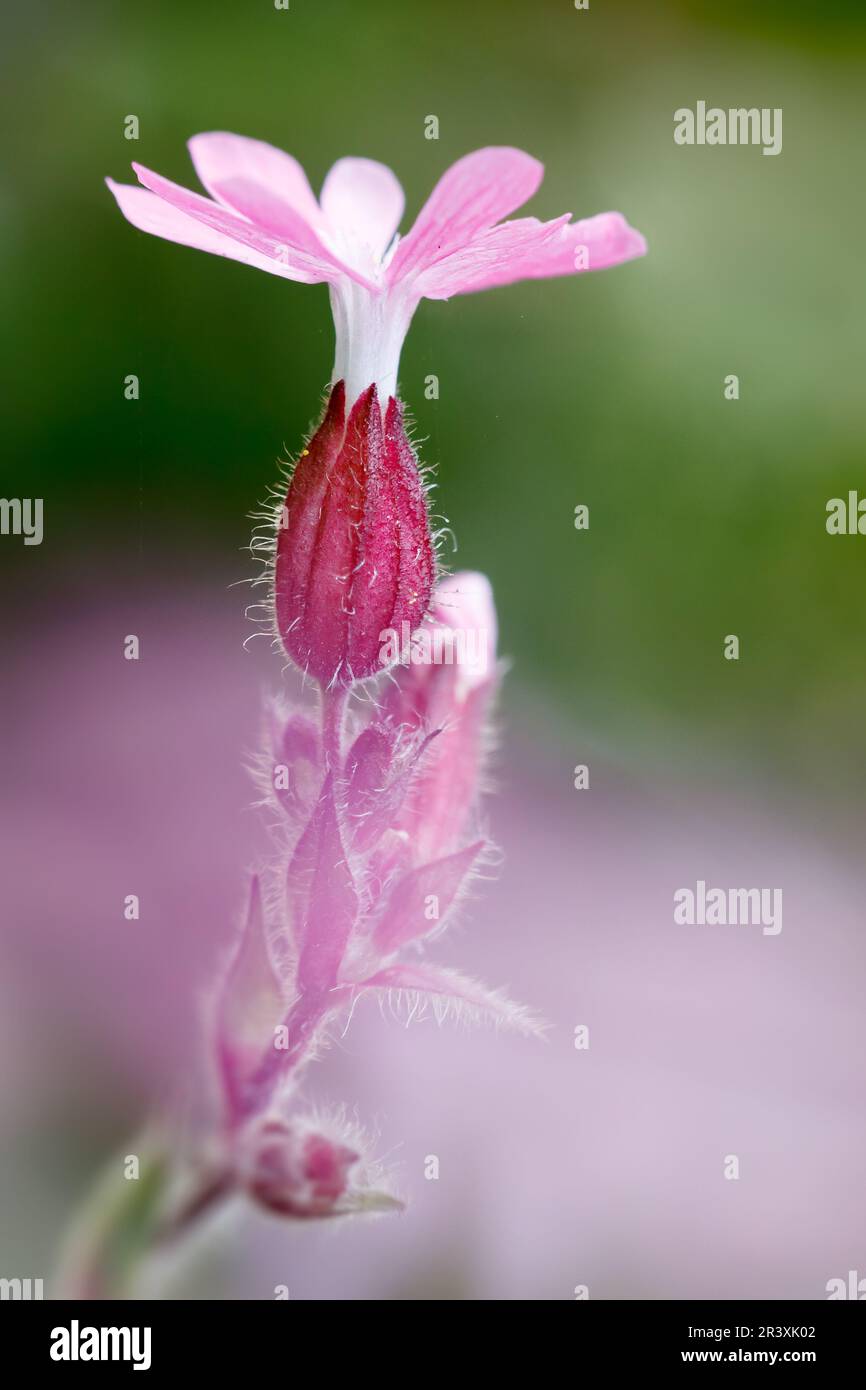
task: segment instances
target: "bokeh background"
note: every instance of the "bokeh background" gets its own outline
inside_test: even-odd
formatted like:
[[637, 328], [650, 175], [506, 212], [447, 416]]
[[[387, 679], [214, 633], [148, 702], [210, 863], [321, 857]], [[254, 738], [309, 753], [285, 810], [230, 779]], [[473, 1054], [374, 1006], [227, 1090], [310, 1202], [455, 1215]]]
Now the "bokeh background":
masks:
[[[102, 180], [127, 176], [130, 158], [194, 187], [184, 141], [198, 130], [227, 129], [269, 140], [298, 156], [316, 187], [335, 158], [364, 153], [396, 168], [411, 217], [448, 163], [484, 143], [518, 144], [544, 161], [547, 178], [527, 211], [543, 217], [620, 209], [649, 239], [649, 257], [611, 272], [421, 304], [403, 356], [400, 384], [460, 546], [453, 563], [487, 571], [498, 593], [503, 649], [512, 659], [489, 820], [507, 855], [446, 957], [534, 1004], [555, 1024], [547, 1045], [384, 1023], [371, 1007], [310, 1080], [316, 1098], [355, 1101], [397, 1163], [410, 1208], [401, 1219], [300, 1232], [240, 1210], [205, 1236], [200, 1262], [155, 1278], [156, 1293], [265, 1298], [281, 1282], [298, 1298], [569, 1298], [580, 1283], [595, 1297], [822, 1297], [827, 1279], [866, 1267], [863, 1087], [863, 710], [866, 682], [863, 538], [827, 536], [826, 500], [866, 486], [862, 147], [866, 22], [857, 3], [600, 3], [581, 13], [568, 1], [400, 3], [148, 3], [2, 7], [0, 282], [4, 424], [0, 494], [45, 498], [45, 543], [2, 537], [0, 868], [0, 1275], [49, 1276], [64, 1226], [98, 1170], [157, 1103], [188, 1093], [195, 1068], [198, 1004], [243, 898], [243, 873], [262, 840], [243, 763], [255, 743], [262, 689], [290, 683], [264, 642], [245, 650], [250, 513], [311, 424], [333, 361], [328, 294], [145, 237], [124, 224]], [[694, 881], [784, 887], [784, 930], [674, 928], [671, 894]], [[784, 108], [784, 152], [674, 145], [673, 110], [707, 104]], [[119, 903], [139, 891], [143, 921], [125, 924]], [[122, 661], [122, 637], [141, 636], [142, 662]], [[575, 763], [591, 765], [591, 791], [571, 790]], [[726, 633], [741, 637], [739, 663], [721, 656]], [[722, 1179], [726, 1154], [740, 1155], [741, 1181]], [[575, 504], [590, 505], [590, 531], [574, 532]], [[440, 1181], [423, 1181], [427, 1153], [441, 1156]], [[123, 399], [127, 373], [141, 377], [140, 401]], [[590, 1025], [590, 1052], [572, 1047], [578, 1023]], [[727, 374], [740, 376], [740, 401], [723, 398]], [[140, 140], [124, 140], [126, 115], [139, 116]], [[428, 114], [440, 118], [440, 140], [423, 139]], [[440, 400], [424, 399], [427, 374], [439, 376]]]

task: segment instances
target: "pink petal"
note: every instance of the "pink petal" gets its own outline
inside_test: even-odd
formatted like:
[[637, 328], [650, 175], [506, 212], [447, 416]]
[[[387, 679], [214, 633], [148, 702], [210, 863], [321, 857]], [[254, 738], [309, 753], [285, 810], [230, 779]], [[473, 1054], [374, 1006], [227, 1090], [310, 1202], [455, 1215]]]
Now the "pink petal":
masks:
[[511, 1028], [526, 1035], [542, 1036], [546, 1026], [525, 1007], [507, 999], [501, 991], [493, 990], [454, 971], [423, 964], [404, 964], [400, 963], [381, 969], [356, 988], [372, 988], [389, 992], [407, 992], [408, 1017], [414, 1017], [425, 1003], [431, 1006], [437, 1021], [441, 1022], [450, 1017], [472, 1023], [488, 1021], [500, 1026]]
[[[321, 224], [321, 211], [302, 167], [292, 156], [265, 142], [224, 132], [207, 132], [192, 137], [187, 145], [199, 179], [215, 199], [222, 200], [221, 186], [230, 180], [243, 179], [269, 191], [272, 196], [291, 209], [313, 226]], [[237, 207], [238, 211], [247, 212], [244, 208]]]
[[439, 181], [408, 234], [398, 246], [389, 269], [389, 279], [392, 283], [408, 274], [432, 265], [466, 243], [477, 233], [492, 226], [527, 201], [536, 191], [543, 177], [543, 165], [528, 154], [510, 147], [488, 147], [465, 156], [449, 168]]
[[[568, 254], [562, 253], [564, 266], [569, 256], [573, 261], [576, 248], [586, 245], [590, 270], [595, 270], [608, 268], [646, 254], [648, 245], [642, 234], [632, 227], [620, 212], [606, 212], [578, 221], [566, 230], [562, 240], [568, 244]], [[547, 270], [541, 270], [540, 274], [547, 274]]]
[[133, 162], [133, 169], [142, 184], [181, 212], [247, 246], [258, 254], [283, 264], [305, 270], [311, 280], [333, 282], [346, 272], [357, 278], [362, 278], [339, 262], [327, 252], [313, 254], [298, 246], [291, 245], [287, 237], [274, 235], [218, 204], [188, 190]]
[[180, 211], [168, 202], [143, 188], [118, 184], [107, 178], [107, 184], [127, 220], [138, 229], [176, 243], [228, 258], [283, 278], [304, 283], [317, 283], [324, 277], [311, 267], [308, 258], [286, 256], [281, 260], [276, 260]]
[[331, 225], [340, 233], [348, 246], [353, 240], [362, 242], [377, 261], [381, 259], [391, 242], [401, 219], [404, 207], [404, 195], [399, 181], [387, 166], [369, 159], [343, 158], [334, 164], [325, 179], [321, 195], [321, 207]]
[[188, 145], [195, 168], [202, 183], [217, 201], [247, 218], [258, 227], [271, 232], [282, 241], [331, 263], [337, 261], [322, 239], [322, 214], [300, 164], [289, 155], [263, 142], [225, 133], [206, 133], [193, 137]]
[[646, 253], [646, 243], [642, 235], [631, 227], [619, 213], [611, 212], [570, 224], [568, 216], [545, 223], [532, 219], [519, 219], [481, 232], [469, 242], [419, 276], [415, 286], [421, 294], [432, 299], [446, 299], [455, 294], [481, 290], [530, 278], [550, 277], [608, 268]]
[[[465, 886], [485, 847], [485, 842], [480, 840], [455, 853], [424, 865], [400, 878], [388, 894], [383, 911], [373, 930], [373, 944], [381, 956], [387, 956], [409, 942], [442, 927], [459, 893]], [[425, 913], [430, 895], [437, 898], [437, 917], [431, 920]]]

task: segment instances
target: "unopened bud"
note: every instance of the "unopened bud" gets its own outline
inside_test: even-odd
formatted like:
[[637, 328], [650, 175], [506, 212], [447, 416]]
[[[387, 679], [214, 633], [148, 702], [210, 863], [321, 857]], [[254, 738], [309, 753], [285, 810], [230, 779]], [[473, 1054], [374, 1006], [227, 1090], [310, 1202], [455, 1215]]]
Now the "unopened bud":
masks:
[[405, 624], [414, 632], [426, 614], [434, 578], [435, 560], [424, 493], [413, 450], [406, 434], [399, 402], [391, 396], [383, 419], [376, 388], [372, 385], [358, 398], [345, 422], [345, 390], [342, 381], [333, 388], [324, 419], [295, 468], [285, 503], [286, 523], [278, 537], [275, 573], [275, 599], [278, 630], [290, 659], [324, 685], [348, 685], [381, 672], [381, 632]]
[[314, 1130], [302, 1121], [290, 1123], [273, 1114], [256, 1121], [242, 1138], [241, 1174], [248, 1191], [261, 1205], [281, 1214], [298, 1218], [332, 1215], [349, 1187], [349, 1174], [361, 1156], [354, 1150]]

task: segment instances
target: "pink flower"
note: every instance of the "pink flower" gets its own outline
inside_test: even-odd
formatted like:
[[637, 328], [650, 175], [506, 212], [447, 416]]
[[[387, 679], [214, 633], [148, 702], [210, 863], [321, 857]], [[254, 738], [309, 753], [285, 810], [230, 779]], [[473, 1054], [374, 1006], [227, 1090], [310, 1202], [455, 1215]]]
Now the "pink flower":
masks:
[[[400, 351], [414, 311], [423, 296], [436, 299], [519, 280], [604, 268], [644, 253], [645, 241], [616, 212], [581, 221], [500, 220], [536, 193], [543, 166], [519, 149], [489, 147], [463, 158], [444, 174], [403, 241], [396, 236], [404, 198], [394, 174], [372, 160], [342, 159], [329, 171], [318, 203], [297, 161], [266, 144], [223, 133], [193, 138], [189, 149], [209, 200], [134, 164], [142, 188], [109, 185], [127, 219], [143, 230], [292, 279], [329, 284], [336, 329], [336, 363], [325, 417], [298, 461], [274, 530], [258, 542], [272, 557], [273, 620], [288, 656], [320, 687], [320, 720], [270, 711], [265, 795], [281, 825], [278, 855], [252, 878], [247, 917], [216, 995], [211, 1042], [223, 1107], [222, 1123], [187, 1197], [163, 1223], [161, 1240], [175, 1238], [210, 1206], [241, 1186], [269, 1210], [301, 1218], [394, 1208], [394, 1198], [372, 1186], [362, 1147], [297, 1111], [299, 1079], [334, 1025], [368, 992], [409, 1013], [489, 1019], [529, 1034], [541, 1030], [533, 1016], [506, 996], [429, 960], [426, 952], [450, 922], [492, 848], [476, 822], [487, 724], [497, 682], [496, 619], [489, 583], [479, 574], [460, 574], [439, 584], [423, 487], [396, 393]], [[349, 712], [352, 685], [387, 673], [383, 681]]]
[[572, 224], [569, 213], [544, 223], [532, 217], [501, 221], [535, 195], [543, 176], [543, 166], [528, 154], [510, 147], [488, 147], [465, 156], [444, 173], [405, 238], [396, 235], [405, 202], [400, 184], [390, 169], [372, 160], [344, 157], [330, 169], [318, 202], [298, 161], [266, 143], [227, 133], [204, 133], [191, 138], [189, 148], [195, 169], [210, 198], [192, 192], [139, 165], [132, 165], [143, 188], [107, 182], [125, 216], [134, 226], [172, 241], [233, 259], [293, 281], [328, 283], [336, 329], [336, 356], [332, 381], [345, 381], [347, 410], [373, 384], [383, 405], [395, 395], [400, 352], [414, 311], [422, 298], [439, 299], [527, 279], [607, 268], [646, 253], [645, 239], [618, 213], [608, 212]]

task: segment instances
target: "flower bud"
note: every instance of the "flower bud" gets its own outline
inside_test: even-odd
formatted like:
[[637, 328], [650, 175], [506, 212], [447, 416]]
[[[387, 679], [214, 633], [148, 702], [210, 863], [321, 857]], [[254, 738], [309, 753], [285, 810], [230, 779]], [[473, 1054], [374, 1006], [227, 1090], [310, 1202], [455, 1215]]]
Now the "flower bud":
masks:
[[303, 1121], [288, 1122], [275, 1115], [268, 1115], [255, 1122], [242, 1139], [241, 1176], [250, 1194], [262, 1205], [275, 1212], [294, 1217], [319, 1217], [337, 1214], [338, 1203], [349, 1191], [351, 1170], [359, 1161], [360, 1155], [349, 1147], [312, 1129]]
[[429, 621], [410, 650], [409, 662], [396, 670], [394, 682], [384, 694], [383, 708], [395, 724], [439, 732], [429, 745], [422, 771], [394, 826], [407, 834], [419, 863], [454, 850], [474, 827], [470, 824], [477, 799], [487, 740], [487, 724], [498, 683], [496, 652], [497, 622], [491, 586], [484, 575], [464, 571], [445, 579], [435, 588]]
[[427, 612], [434, 576], [435, 562], [424, 493], [413, 450], [404, 429], [401, 404], [391, 396], [383, 419], [375, 384], [358, 398], [345, 421], [345, 386], [339, 381], [332, 390], [325, 417], [297, 464], [288, 491], [276, 552], [275, 597], [277, 627], [290, 659], [324, 685], [348, 686], [382, 671], [382, 633], [388, 629], [417, 628]]
[[400, 667], [394, 672], [395, 681], [385, 693], [385, 707], [397, 723], [443, 725], [460, 715], [463, 707], [479, 688], [487, 689], [495, 682], [497, 658], [497, 618], [491, 585], [485, 575], [476, 572], [464, 571], [442, 578], [433, 593], [427, 621], [402, 649]]

